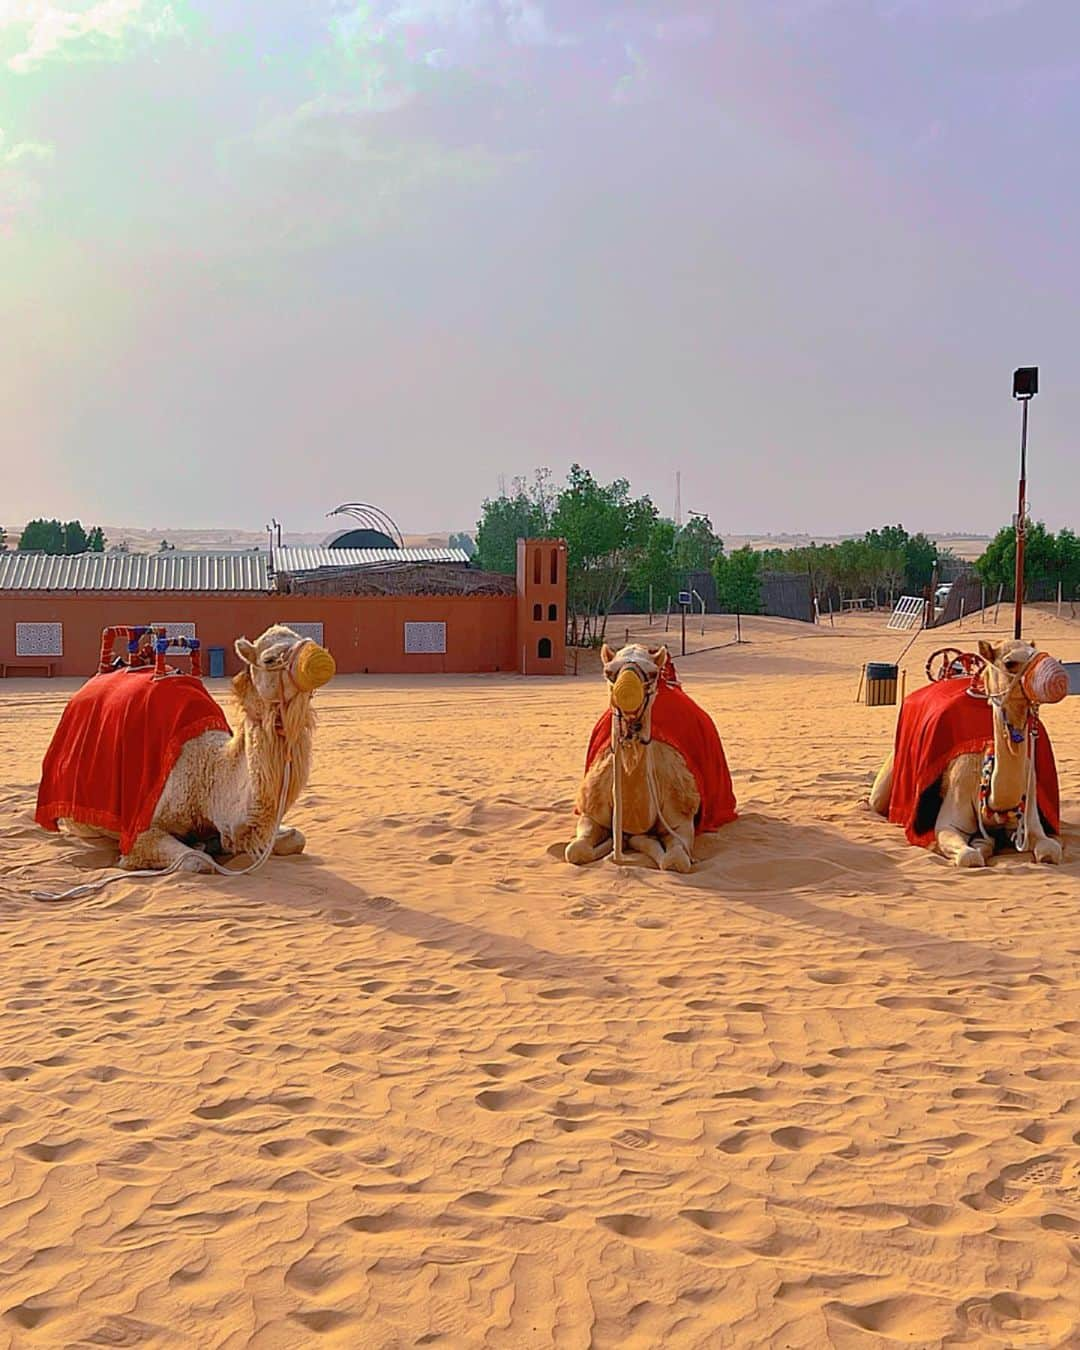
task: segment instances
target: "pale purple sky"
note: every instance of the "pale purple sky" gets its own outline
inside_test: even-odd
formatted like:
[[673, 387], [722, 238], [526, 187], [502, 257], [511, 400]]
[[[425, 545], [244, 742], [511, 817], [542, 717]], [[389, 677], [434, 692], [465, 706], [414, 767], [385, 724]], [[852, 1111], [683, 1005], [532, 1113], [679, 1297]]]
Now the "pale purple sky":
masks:
[[1043, 383], [1031, 416], [1031, 501], [1035, 517], [1080, 528], [1076, 427], [1080, 424], [1080, 150], [1080, 9], [1075, 0], [516, 0], [277, 0], [260, 8], [237, 0], [0, 0], [0, 422], [5, 468], [0, 523], [42, 514], [134, 525], [259, 527], [273, 514], [292, 530], [319, 528], [325, 511], [347, 498], [379, 503], [408, 531], [469, 528], [499, 479], [579, 460], [604, 479], [621, 474], [670, 513], [679, 468], [685, 508], [708, 511], [719, 531], [846, 532], [900, 519], [910, 528], [995, 530], [1014, 510], [1019, 414], [1009, 395], [1015, 365], [1039, 364]]

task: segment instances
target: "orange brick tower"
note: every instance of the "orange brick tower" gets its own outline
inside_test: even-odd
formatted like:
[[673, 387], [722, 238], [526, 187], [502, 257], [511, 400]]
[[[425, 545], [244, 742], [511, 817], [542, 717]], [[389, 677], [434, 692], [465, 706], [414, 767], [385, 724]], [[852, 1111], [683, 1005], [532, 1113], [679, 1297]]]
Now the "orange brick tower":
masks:
[[563, 675], [565, 671], [566, 599], [567, 587], [565, 541], [556, 539], [518, 539], [517, 544], [517, 642], [519, 670], [524, 675]]

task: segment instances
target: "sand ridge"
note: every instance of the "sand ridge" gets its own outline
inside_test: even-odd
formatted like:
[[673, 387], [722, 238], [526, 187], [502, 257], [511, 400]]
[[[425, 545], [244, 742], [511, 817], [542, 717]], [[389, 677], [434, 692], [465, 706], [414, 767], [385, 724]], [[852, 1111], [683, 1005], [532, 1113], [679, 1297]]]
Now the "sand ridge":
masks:
[[[40, 758], [71, 685], [0, 685], [0, 927], [0, 1343], [20, 1346], [748, 1346], [1071, 1346], [1080, 1334], [1080, 699], [1045, 710], [1061, 773], [1067, 864], [1055, 869], [1004, 856], [987, 872], [959, 874], [858, 805], [891, 739], [896, 710], [853, 704], [860, 663], [894, 657], [903, 641], [863, 615], [820, 630], [774, 620], [747, 620], [742, 648], [717, 619], [678, 669], [720, 725], [743, 811], [689, 876], [561, 862], [588, 732], [604, 696], [594, 673], [553, 681], [490, 677], [343, 679], [322, 691], [313, 780], [292, 818], [310, 837], [306, 857], [274, 860], [255, 877], [124, 881], [97, 897], [50, 909], [28, 900], [30, 886], [71, 884], [111, 861], [107, 851], [39, 832], [31, 818]], [[1039, 615], [1037, 638], [1063, 659], [1080, 659], [1080, 625]], [[914, 688], [931, 647], [977, 640], [971, 624], [919, 639], [905, 663]]]

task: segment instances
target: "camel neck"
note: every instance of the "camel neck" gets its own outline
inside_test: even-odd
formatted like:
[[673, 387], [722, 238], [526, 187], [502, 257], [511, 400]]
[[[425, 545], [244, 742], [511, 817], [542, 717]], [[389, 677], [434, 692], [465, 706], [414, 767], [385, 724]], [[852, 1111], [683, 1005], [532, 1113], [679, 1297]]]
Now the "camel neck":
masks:
[[[991, 776], [988, 806], [994, 811], [1008, 811], [1016, 807], [1024, 796], [1028, 786], [1028, 760], [1029, 748], [1027, 730], [1030, 706], [1018, 682], [999, 705], [992, 705], [994, 762]], [[1010, 728], [1024, 734], [1019, 743], [1013, 741]]]

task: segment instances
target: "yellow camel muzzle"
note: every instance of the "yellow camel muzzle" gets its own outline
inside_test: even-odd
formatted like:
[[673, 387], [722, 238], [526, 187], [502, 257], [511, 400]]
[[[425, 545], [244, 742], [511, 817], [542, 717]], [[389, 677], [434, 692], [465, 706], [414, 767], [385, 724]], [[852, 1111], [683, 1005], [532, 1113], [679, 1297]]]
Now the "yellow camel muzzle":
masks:
[[645, 700], [646, 691], [644, 682], [637, 672], [627, 667], [620, 672], [612, 687], [610, 696], [612, 704], [625, 714], [632, 715], [641, 708]]
[[311, 692], [327, 683], [336, 674], [336, 664], [329, 650], [310, 642], [300, 652], [294, 665], [292, 676], [298, 688], [304, 692]]

